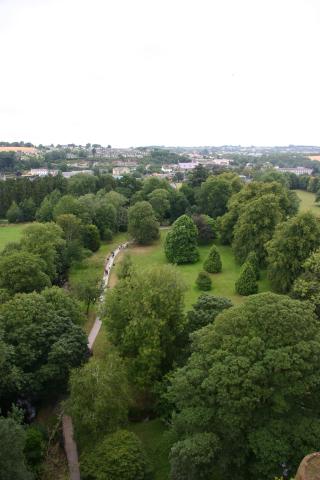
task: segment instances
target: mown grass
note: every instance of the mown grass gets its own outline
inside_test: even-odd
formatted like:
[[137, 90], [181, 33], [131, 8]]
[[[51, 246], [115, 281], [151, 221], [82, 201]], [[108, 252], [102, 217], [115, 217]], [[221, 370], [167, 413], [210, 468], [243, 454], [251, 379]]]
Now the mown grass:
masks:
[[[222, 272], [217, 274], [211, 274], [212, 282], [212, 290], [208, 293], [230, 298], [234, 304], [238, 304], [244, 301], [246, 297], [242, 297], [235, 292], [235, 283], [239, 276], [241, 268], [235, 261], [233, 252], [230, 246], [224, 246], [217, 244], [217, 247], [221, 256], [222, 264]], [[167, 260], [164, 253], [164, 241], [168, 231], [162, 230], [160, 240], [151, 246], [145, 247], [134, 246], [130, 248], [134, 265], [139, 269], [144, 269], [168, 264]], [[180, 265], [176, 267], [179, 271], [186, 286], [185, 303], [186, 309], [189, 309], [196, 301], [198, 297], [202, 292], [197, 288], [195, 283], [199, 272], [203, 269], [203, 264], [210, 250], [211, 246], [202, 246], [199, 248], [200, 258], [198, 262], [194, 264]], [[270, 286], [266, 276], [266, 272], [262, 270], [259, 282], [259, 292], [270, 290]]]
[[315, 194], [310, 192], [299, 190], [295, 190], [296, 194], [297, 194], [301, 201], [299, 208], [300, 213], [301, 212], [310, 211], [317, 216], [320, 216], [320, 206], [318, 206], [315, 202], [315, 198], [316, 198]]
[[16, 242], [20, 240], [22, 233], [24, 229], [28, 224], [26, 223], [22, 223], [24, 224], [0, 224], [0, 253], [8, 242]]
[[145, 449], [154, 470], [154, 480], [167, 480], [168, 478], [170, 468], [168, 458], [171, 446], [171, 444], [168, 431], [163, 422], [159, 419], [155, 419], [153, 420], [136, 423], [130, 423], [128, 429], [137, 435], [140, 439]]

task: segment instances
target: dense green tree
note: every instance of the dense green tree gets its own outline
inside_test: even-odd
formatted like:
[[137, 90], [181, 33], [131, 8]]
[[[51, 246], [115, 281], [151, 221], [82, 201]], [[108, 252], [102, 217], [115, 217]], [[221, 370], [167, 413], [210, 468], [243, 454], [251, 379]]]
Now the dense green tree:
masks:
[[26, 439], [24, 428], [13, 420], [12, 418], [8, 418], [0, 417], [0, 442], [1, 446], [0, 453], [0, 470], [1, 480], [31, 480], [34, 478], [27, 466], [24, 451]]
[[67, 291], [65, 289], [54, 286], [54, 287], [44, 289], [41, 293], [41, 295], [60, 317], [70, 320], [75, 324], [84, 324], [84, 316], [81, 309], [81, 306], [77, 300]]
[[198, 230], [198, 245], [207, 245], [212, 243], [217, 236], [217, 232], [218, 228], [216, 221], [207, 215], [197, 215], [193, 215], [192, 218]]
[[157, 220], [160, 222], [169, 216], [170, 209], [169, 192], [164, 189], [154, 189], [148, 196], [148, 200], [152, 207], [156, 215]]
[[78, 199], [71, 195], [63, 195], [58, 201], [54, 207], [53, 212], [53, 217], [55, 220], [58, 216], [66, 214], [72, 214], [80, 218], [81, 218], [81, 216], [84, 212], [84, 210], [81, 204]]
[[5, 288], [9, 293], [14, 294], [20, 292], [26, 292], [39, 291], [46, 287], [51, 285], [50, 278], [45, 272], [46, 266], [44, 261], [37, 255], [23, 251], [19, 251], [0, 257], [0, 288]]
[[183, 192], [180, 191], [182, 190], [173, 189], [169, 191], [170, 211], [170, 221], [174, 221], [179, 217], [184, 214], [190, 205], [186, 197]]
[[192, 310], [188, 311], [187, 316], [187, 323], [186, 328], [189, 334], [213, 322], [216, 317], [220, 313], [225, 309], [233, 306], [232, 302], [228, 299], [224, 297], [215, 296], [206, 294], [201, 294], [198, 298], [196, 303], [192, 306]]
[[58, 202], [61, 197], [61, 193], [57, 190], [55, 190], [44, 198], [36, 212], [35, 216], [37, 221], [40, 222], [51, 222], [53, 219], [53, 211], [55, 206]]
[[189, 184], [185, 183], [184, 182], [179, 190], [186, 198], [190, 206], [195, 204], [195, 191], [197, 191], [196, 188], [192, 188]]
[[272, 238], [276, 226], [280, 221], [282, 217], [277, 197], [273, 194], [266, 194], [257, 199], [251, 201], [240, 215], [233, 231], [233, 240], [232, 245], [236, 259], [240, 264], [244, 263], [250, 251], [255, 252], [257, 256], [259, 265], [265, 265], [266, 258], [267, 254], [266, 247], [267, 242]]
[[320, 316], [320, 250], [316, 250], [303, 264], [303, 271], [299, 277], [295, 280], [292, 288], [291, 295], [295, 298], [302, 300], [308, 300], [314, 305], [317, 315]]
[[79, 174], [73, 176], [69, 179], [68, 184], [68, 192], [73, 195], [78, 196], [96, 192], [97, 188], [97, 179], [94, 175], [86, 174], [79, 173]]
[[129, 400], [129, 391], [126, 371], [122, 361], [113, 348], [108, 347], [103, 358], [99, 359], [93, 358], [81, 368], [73, 371], [70, 377], [70, 396], [67, 407], [72, 416], [76, 437], [80, 445], [89, 444], [109, 433], [116, 431], [119, 427], [124, 425], [127, 420]]
[[200, 164], [201, 165], [198, 165], [189, 173], [188, 178], [188, 184], [192, 187], [200, 187], [203, 182], [205, 182], [209, 175], [209, 172], [207, 168]]
[[82, 279], [78, 282], [74, 282], [74, 286], [73, 287], [76, 294], [79, 299], [85, 303], [86, 307], [86, 313], [89, 314], [90, 305], [95, 303], [102, 293], [102, 284], [100, 278], [88, 278], [86, 279]]
[[36, 209], [36, 205], [32, 197], [29, 197], [21, 202], [20, 207], [22, 214], [22, 221], [25, 222], [29, 222], [34, 220], [35, 218]]
[[140, 180], [136, 178], [132, 175], [126, 174], [128, 175], [123, 175], [121, 178], [117, 179], [116, 184], [117, 184], [115, 190], [119, 193], [123, 195], [130, 200], [132, 196], [133, 195], [139, 190], [141, 189], [142, 184], [141, 180]]
[[268, 257], [268, 274], [272, 287], [276, 291], [281, 292], [285, 292], [289, 291], [294, 281], [303, 271], [303, 263], [310, 255], [315, 250], [320, 246], [320, 227], [319, 220], [310, 212], [302, 213], [285, 222], [278, 225], [273, 238], [267, 245]]
[[177, 370], [173, 376], [168, 398], [174, 402], [176, 413], [173, 418], [173, 427], [178, 439], [171, 451], [171, 479], [223, 478], [227, 480], [259, 479], [268, 480], [280, 474], [280, 464], [285, 460], [294, 470], [305, 454], [316, 450], [320, 429], [318, 397], [320, 388], [320, 373], [318, 367], [320, 356], [319, 323], [310, 304], [270, 293], [264, 293], [250, 297], [244, 304], [225, 310], [210, 324], [193, 334], [192, 354], [184, 367]]
[[188, 215], [183, 215], [176, 220], [166, 236], [164, 249], [167, 258], [169, 262], [178, 264], [189, 263], [195, 263], [199, 258], [199, 253], [197, 247], [197, 234], [198, 236], [197, 228], [192, 219]]
[[172, 368], [173, 362], [177, 358], [180, 342], [184, 329], [184, 316], [183, 312], [184, 292], [184, 287], [176, 270], [170, 266], [164, 266], [145, 271], [138, 271], [134, 274], [119, 281], [115, 287], [106, 294], [106, 323], [110, 340], [116, 345], [120, 353], [126, 360], [129, 376], [136, 385], [142, 390], [150, 388], [153, 384]]
[[212, 281], [209, 274], [208, 273], [204, 271], [200, 271], [198, 275], [196, 280], [196, 284], [199, 290], [206, 291], [207, 291], [211, 290], [212, 286]]
[[7, 210], [6, 217], [9, 223], [17, 223], [22, 221], [23, 217], [23, 213], [21, 209], [17, 204], [15, 201], [13, 201], [9, 209]]
[[72, 214], [63, 214], [56, 217], [56, 222], [63, 231], [64, 233], [64, 237], [68, 243], [74, 240], [79, 240], [81, 236], [81, 220]]
[[115, 191], [111, 191], [105, 194], [105, 199], [106, 199], [108, 203], [110, 203], [115, 207], [117, 211], [128, 203], [128, 199], [123, 195]]
[[142, 201], [144, 202], [137, 202], [136, 204], [129, 208], [128, 215], [128, 231], [133, 238], [140, 244], [148, 244], [159, 238], [159, 225], [156, 219], [152, 206], [148, 202]]
[[11, 363], [14, 368], [15, 376], [20, 380], [13, 384], [11, 390], [0, 392], [1, 399], [16, 401], [17, 396], [26, 396], [36, 399], [49, 395], [66, 386], [70, 369], [81, 365], [88, 356], [87, 339], [80, 326], [74, 324], [71, 318], [67, 317], [65, 305], [60, 308], [56, 306], [50, 294], [47, 301], [46, 296], [35, 293], [29, 294], [19, 294], [4, 304], [0, 306], [0, 327], [3, 331], [3, 340], [7, 350], [7, 358], [11, 358]]
[[105, 236], [106, 230], [109, 230], [114, 233], [117, 231], [117, 211], [114, 205], [110, 203], [103, 197], [103, 198], [97, 200], [95, 208], [94, 219], [93, 223], [96, 225], [99, 230], [102, 239], [106, 239]]
[[231, 244], [233, 237], [233, 230], [241, 214], [247, 210], [249, 204], [263, 196], [271, 194], [276, 196], [281, 214], [281, 220], [287, 219], [288, 216], [292, 216], [296, 214], [298, 210], [299, 202], [296, 192], [290, 191], [278, 182], [260, 182], [254, 181], [247, 184], [236, 194], [231, 197], [228, 203], [228, 211], [219, 221], [219, 225], [221, 240], [223, 244]]
[[106, 436], [103, 441], [87, 454], [85, 453], [81, 458], [81, 472], [84, 480], [150, 480], [150, 466], [141, 442], [137, 436], [133, 433], [125, 430], [117, 430], [119, 431]]
[[143, 181], [142, 190], [142, 194], [144, 199], [147, 200], [149, 194], [158, 189], [164, 189], [168, 191], [172, 188], [169, 183], [166, 179], [162, 179], [157, 177], [152, 176], [147, 178]]
[[27, 463], [32, 469], [36, 474], [39, 469], [40, 465], [44, 458], [45, 452], [45, 445], [44, 436], [40, 429], [35, 426], [30, 425], [25, 431], [26, 438], [24, 450], [24, 454], [26, 458]]
[[37, 255], [44, 261], [46, 266], [44, 272], [50, 277], [51, 281], [56, 281], [63, 276], [67, 268], [66, 242], [63, 238], [63, 230], [58, 225], [53, 222], [48, 223], [34, 223], [23, 230], [21, 241], [21, 248], [26, 251]]
[[88, 224], [90, 225], [82, 225], [81, 230], [81, 236], [84, 247], [87, 248], [93, 252], [95, 252], [99, 250], [101, 242], [100, 241], [100, 236], [98, 228], [94, 225], [92, 224]]
[[204, 263], [204, 269], [206, 272], [213, 273], [217, 273], [221, 272], [222, 268], [222, 264], [220, 255], [218, 250], [216, 246], [214, 244], [211, 248], [208, 256]]
[[245, 262], [242, 267], [239, 277], [235, 284], [235, 289], [238, 294], [245, 296], [257, 293], [258, 291], [258, 285], [256, 279], [256, 274], [254, 268], [250, 262]]
[[231, 185], [229, 181], [218, 176], [210, 176], [201, 186], [198, 196], [198, 204], [201, 209], [201, 212], [205, 213], [214, 218], [222, 215], [226, 213], [227, 209], [227, 204], [232, 194], [232, 189]]

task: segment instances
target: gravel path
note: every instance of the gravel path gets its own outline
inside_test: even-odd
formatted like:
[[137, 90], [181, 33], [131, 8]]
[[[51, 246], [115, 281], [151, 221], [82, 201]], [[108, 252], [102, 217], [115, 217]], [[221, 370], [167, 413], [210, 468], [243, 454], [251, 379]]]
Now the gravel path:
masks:
[[[80, 480], [80, 473], [77, 446], [73, 434], [73, 429], [72, 418], [68, 415], [63, 415], [62, 421], [64, 442], [64, 446], [67, 458], [69, 470], [70, 480]], [[122, 250], [128, 246], [128, 242], [121, 245], [111, 254], [107, 257], [102, 281], [103, 287], [103, 292], [100, 298], [100, 303], [104, 302], [104, 297], [108, 284], [112, 266], [116, 257]], [[91, 351], [101, 327], [102, 323], [99, 317], [96, 318], [88, 337], [88, 347]]]

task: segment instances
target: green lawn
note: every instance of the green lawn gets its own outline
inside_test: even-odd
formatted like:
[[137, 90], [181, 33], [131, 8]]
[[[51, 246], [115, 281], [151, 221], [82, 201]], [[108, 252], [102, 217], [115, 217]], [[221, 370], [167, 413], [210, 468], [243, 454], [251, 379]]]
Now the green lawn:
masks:
[[[232, 250], [230, 246], [216, 245], [220, 253], [222, 262], [222, 272], [218, 274], [211, 274], [213, 288], [209, 293], [230, 298], [235, 304], [243, 302], [246, 297], [242, 297], [235, 292], [234, 286], [240, 272], [241, 267], [235, 262]], [[156, 243], [149, 247], [133, 247], [130, 249], [134, 264], [140, 269], [146, 268], [151, 266], [164, 265], [168, 263], [165, 256], [163, 246], [164, 241], [167, 231], [161, 231], [161, 239]], [[189, 309], [195, 303], [197, 298], [202, 292], [196, 287], [195, 282], [198, 274], [202, 269], [202, 265], [210, 250], [210, 246], [204, 246], [199, 248], [200, 252], [200, 259], [196, 264], [180, 265], [177, 267], [181, 274], [187, 288], [185, 301], [186, 309]], [[268, 281], [266, 277], [266, 272], [262, 272], [259, 284], [259, 293], [270, 289]]]
[[25, 224], [0, 224], [0, 252], [4, 248], [7, 243], [11, 242], [15, 242], [20, 240], [23, 229], [29, 224], [23, 223]]
[[168, 431], [163, 423], [160, 419], [156, 419], [145, 422], [132, 423], [128, 426], [128, 430], [134, 432], [140, 439], [143, 444], [145, 449], [154, 469], [155, 476], [155, 480], [167, 480], [169, 475], [170, 466], [169, 465], [168, 458], [171, 446]]
[[320, 216], [320, 207], [315, 204], [315, 194], [310, 192], [299, 190], [294, 190], [297, 194], [301, 201], [299, 209], [300, 212], [310, 211], [314, 214], [318, 216]]

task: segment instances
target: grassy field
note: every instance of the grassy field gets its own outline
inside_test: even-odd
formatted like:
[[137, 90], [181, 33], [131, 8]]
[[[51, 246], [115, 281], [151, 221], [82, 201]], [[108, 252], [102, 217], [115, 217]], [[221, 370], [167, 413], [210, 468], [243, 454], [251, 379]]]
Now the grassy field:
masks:
[[14, 242], [19, 241], [23, 230], [28, 224], [24, 223], [25, 224], [6, 224], [0, 225], [0, 251], [2, 251], [6, 244], [10, 242]]
[[[235, 263], [234, 257], [231, 247], [226, 246], [216, 245], [220, 253], [222, 262], [222, 272], [218, 274], [211, 274], [213, 288], [209, 293], [230, 298], [235, 304], [243, 302], [246, 297], [242, 297], [235, 292], [234, 284], [239, 275], [241, 267]], [[134, 265], [141, 269], [159, 265], [164, 265], [168, 263], [164, 253], [163, 245], [167, 232], [163, 230], [161, 233], [161, 239], [152, 246], [142, 247], [135, 246], [130, 248]], [[197, 298], [202, 292], [196, 287], [195, 282], [198, 274], [202, 269], [202, 265], [210, 250], [210, 246], [204, 246], [199, 248], [200, 254], [200, 259], [196, 264], [181, 265], [177, 267], [180, 272], [187, 289], [185, 300], [186, 309], [188, 309], [195, 303]], [[266, 278], [266, 272], [262, 272], [259, 284], [259, 292], [270, 290], [268, 281]]]
[[318, 216], [320, 216], [320, 207], [315, 204], [315, 194], [310, 192], [299, 190], [294, 190], [297, 194], [301, 201], [299, 209], [300, 212], [310, 211], [314, 214]]

